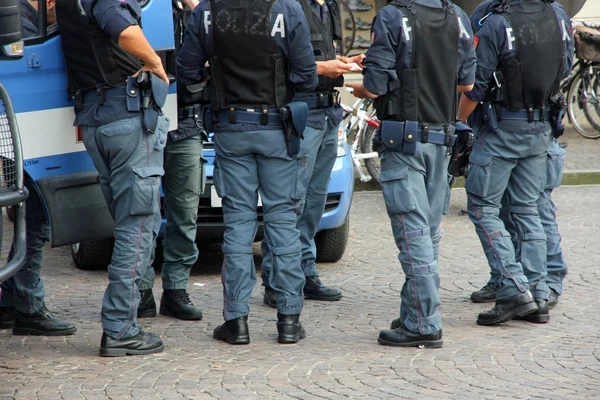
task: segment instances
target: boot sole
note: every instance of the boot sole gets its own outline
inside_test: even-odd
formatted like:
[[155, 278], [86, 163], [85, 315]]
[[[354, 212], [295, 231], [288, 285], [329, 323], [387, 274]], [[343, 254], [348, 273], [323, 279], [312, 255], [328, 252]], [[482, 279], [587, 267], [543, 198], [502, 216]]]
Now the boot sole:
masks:
[[398, 347], [422, 347], [430, 349], [441, 348], [443, 347], [443, 340], [425, 341], [421, 341], [405, 342], [401, 343], [388, 341], [378, 338], [378, 343], [382, 345]]
[[28, 328], [17, 328], [13, 327], [12, 334], [20, 336], [61, 336], [72, 335], [77, 331], [76, 327], [68, 329], [57, 331], [42, 331], [34, 329]]
[[113, 349], [106, 349], [100, 348], [100, 357], [122, 357], [132, 355], [145, 355], [162, 352], [164, 348], [164, 344], [160, 346], [152, 349], [145, 350], [141, 350], [119, 349], [121, 348]]
[[237, 337], [225, 336], [224, 337], [216, 335], [213, 334], [213, 338], [217, 340], [225, 341], [229, 344], [236, 345], [245, 345], [250, 343], [249, 335], [247, 336], [241, 336]]
[[278, 343], [283, 344], [291, 344], [298, 343], [298, 342], [306, 337], [306, 333], [304, 332], [305, 333], [300, 333], [296, 335], [279, 335], [278, 338]]
[[307, 294], [305, 292], [304, 297], [306, 299], [321, 301], [337, 301], [339, 300], [344, 296], [341, 294], [333, 296], [322, 296]]
[[495, 302], [496, 300], [495, 296], [494, 298], [486, 299], [488, 298], [475, 298], [471, 297], [471, 301], [474, 303], [482, 303]]
[[0, 330], [8, 329], [12, 329], [14, 325], [15, 324], [11, 322], [9, 323], [0, 323]]
[[549, 322], [550, 318], [550, 314], [544, 314], [540, 315], [528, 314], [530, 315], [521, 316], [517, 316], [513, 318], [516, 320], [521, 320], [534, 323], [545, 323]]
[[158, 316], [156, 310], [148, 310], [137, 314], [137, 318], [150, 318]]
[[525, 316], [534, 312], [538, 310], [538, 306], [533, 302], [522, 306], [518, 307], [520, 308], [515, 309], [510, 312], [500, 316], [495, 319], [491, 320], [483, 320], [477, 319], [477, 325], [492, 325], [501, 323], [506, 322], [518, 316]]
[[166, 316], [172, 316], [178, 319], [183, 320], [202, 320], [203, 316], [201, 313], [199, 316], [194, 316], [190, 317], [176, 313], [167, 308], [162, 308], [161, 306], [160, 311], [159, 311], [161, 315]]

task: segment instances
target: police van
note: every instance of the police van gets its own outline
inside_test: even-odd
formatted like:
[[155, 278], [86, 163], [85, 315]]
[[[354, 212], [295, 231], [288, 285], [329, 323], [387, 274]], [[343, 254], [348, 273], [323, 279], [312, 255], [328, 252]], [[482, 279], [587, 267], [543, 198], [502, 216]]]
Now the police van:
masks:
[[[20, 41], [14, 39], [21, 28], [21, 9], [28, 0], [0, 0], [0, 79], [12, 100], [22, 137], [25, 176], [32, 180], [45, 205], [47, 216], [52, 228], [51, 243], [53, 247], [71, 245], [73, 261], [79, 269], [105, 268], [110, 262], [113, 243], [112, 237], [113, 221], [102, 195], [96, 170], [82, 143], [81, 130], [72, 125], [74, 120], [73, 102], [67, 95], [67, 81], [60, 41], [60, 33], [48, 14], [45, 1], [38, 1], [37, 19], [34, 23], [38, 27], [39, 35]], [[337, 158], [330, 181], [327, 203], [316, 240], [318, 262], [332, 262], [340, 259], [346, 247], [349, 230], [349, 214], [354, 182], [351, 156], [345, 137], [340, 130]], [[161, 57], [172, 82], [164, 111], [171, 121], [171, 130], [177, 127], [177, 106], [175, 76], [176, 72], [171, 2], [165, 1], [137, 0], [143, 9], [143, 30], [150, 43]], [[214, 189], [212, 178], [214, 150], [211, 142], [205, 144], [203, 157], [209, 161], [206, 165], [207, 184], [198, 206], [198, 240], [221, 241], [224, 230], [221, 203]], [[260, 228], [256, 240], [262, 240], [263, 232]], [[259, 219], [262, 224], [262, 215], [259, 207]], [[164, 218], [160, 238], [164, 233]]]

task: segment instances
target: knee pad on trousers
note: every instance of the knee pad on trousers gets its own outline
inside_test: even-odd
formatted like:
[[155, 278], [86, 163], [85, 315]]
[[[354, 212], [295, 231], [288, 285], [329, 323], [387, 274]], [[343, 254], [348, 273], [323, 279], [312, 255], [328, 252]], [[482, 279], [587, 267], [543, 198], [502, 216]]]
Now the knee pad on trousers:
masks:
[[291, 223], [295, 224], [297, 222], [297, 218], [296, 214], [292, 212], [286, 213], [273, 213], [265, 214], [263, 219], [265, 224], [272, 223]]
[[227, 224], [242, 222], [251, 221], [257, 221], [257, 213], [252, 211], [246, 212], [230, 212], [224, 214], [224, 223]]
[[279, 256], [298, 253], [301, 252], [302, 248], [301, 244], [298, 242], [295, 244], [290, 246], [278, 247], [271, 247], [272, 252], [275, 256]]
[[543, 240], [547, 240], [546, 235], [540, 222], [537, 226], [533, 226], [525, 225], [523, 218], [527, 218], [531, 216], [536, 216], [539, 220], [539, 213], [536, 205], [530, 206], [517, 206], [511, 205], [509, 208], [511, 219], [518, 228], [519, 239], [524, 241]]
[[232, 245], [228, 245], [224, 244], [221, 249], [223, 254], [252, 254], [253, 252], [253, 247], [251, 246]]

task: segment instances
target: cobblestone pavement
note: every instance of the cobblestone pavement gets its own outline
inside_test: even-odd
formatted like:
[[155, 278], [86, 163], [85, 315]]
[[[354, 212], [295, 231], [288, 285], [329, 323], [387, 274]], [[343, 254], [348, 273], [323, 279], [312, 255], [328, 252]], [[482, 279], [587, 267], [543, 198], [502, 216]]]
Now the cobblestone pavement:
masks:
[[141, 321], [147, 330], [161, 334], [166, 345], [165, 353], [142, 357], [102, 358], [97, 356], [101, 332], [99, 311], [107, 273], [78, 271], [72, 264], [68, 248], [48, 249], [44, 264], [48, 305], [59, 317], [76, 321], [79, 330], [71, 337], [12, 337], [9, 330], [0, 331], [0, 399], [130, 399], [238, 399], [337, 399], [348, 398], [373, 399], [401, 398], [440, 399], [600, 399], [600, 312], [595, 287], [600, 275], [600, 186], [561, 187], [555, 195], [570, 271], [560, 303], [552, 312], [552, 322], [542, 325], [514, 321], [495, 327], [476, 326], [475, 315], [491, 305], [470, 303], [468, 294], [484, 285], [489, 270], [469, 219], [457, 213], [465, 202], [464, 190], [453, 190], [452, 207], [443, 224], [444, 235], [440, 263], [444, 348], [436, 350], [391, 348], [377, 345], [378, 330], [386, 328], [398, 314], [399, 294], [403, 279], [380, 191], [355, 195], [349, 248], [341, 262], [319, 266], [325, 283], [342, 286], [345, 298], [335, 303], [306, 302], [303, 320], [308, 336], [297, 345], [276, 345], [275, 311], [262, 305], [262, 290], [257, 286], [251, 300], [251, 345], [233, 346], [212, 340], [212, 330], [221, 323], [222, 292], [219, 273], [221, 256], [217, 248], [203, 249], [203, 261], [193, 270], [190, 286], [193, 301], [204, 309], [203, 321], [187, 322], [161, 316]]
[[600, 139], [597, 140], [587, 139], [578, 134], [571, 125], [567, 125], [564, 136], [559, 138], [559, 142], [568, 142], [565, 164], [565, 172], [596, 172], [600, 171]]

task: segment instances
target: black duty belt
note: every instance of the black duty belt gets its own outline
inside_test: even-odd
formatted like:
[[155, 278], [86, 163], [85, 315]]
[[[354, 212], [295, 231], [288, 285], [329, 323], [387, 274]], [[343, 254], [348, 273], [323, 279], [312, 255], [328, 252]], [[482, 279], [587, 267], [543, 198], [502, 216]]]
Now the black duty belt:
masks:
[[233, 108], [229, 110], [224, 110], [217, 112], [216, 119], [220, 122], [230, 123], [234, 124], [239, 123], [244, 123], [266, 125], [281, 125], [282, 123], [280, 119], [279, 112], [270, 106], [269, 108], [265, 108], [252, 110], [245, 109], [245, 111]]
[[438, 145], [443, 145], [449, 147], [453, 145], [456, 138], [454, 134], [455, 129], [452, 126], [447, 133], [445, 130], [449, 127], [446, 125], [424, 125], [418, 127], [416, 135], [416, 140], [422, 143], [430, 143]]
[[544, 110], [536, 109], [525, 109], [513, 111], [505, 108], [496, 108], [497, 121], [507, 121], [511, 120], [515, 121], [542, 122], [546, 122], [550, 120], [549, 109], [542, 109]]
[[191, 105], [183, 107], [178, 108], [178, 119], [184, 119], [193, 117], [196, 118], [200, 118], [202, 110], [202, 106], [197, 104], [193, 105]]
[[106, 100], [112, 98], [122, 98], [126, 97], [126, 87], [124, 86], [113, 88], [103, 88], [91, 89], [84, 92], [81, 94], [82, 103], [88, 103], [97, 102], [102, 106]]
[[294, 101], [306, 102], [309, 108], [309, 109], [322, 108], [326, 108], [338, 105], [340, 104], [340, 95], [338, 91], [332, 91], [334, 92], [312, 94], [308, 95], [299, 95], [294, 98]]

